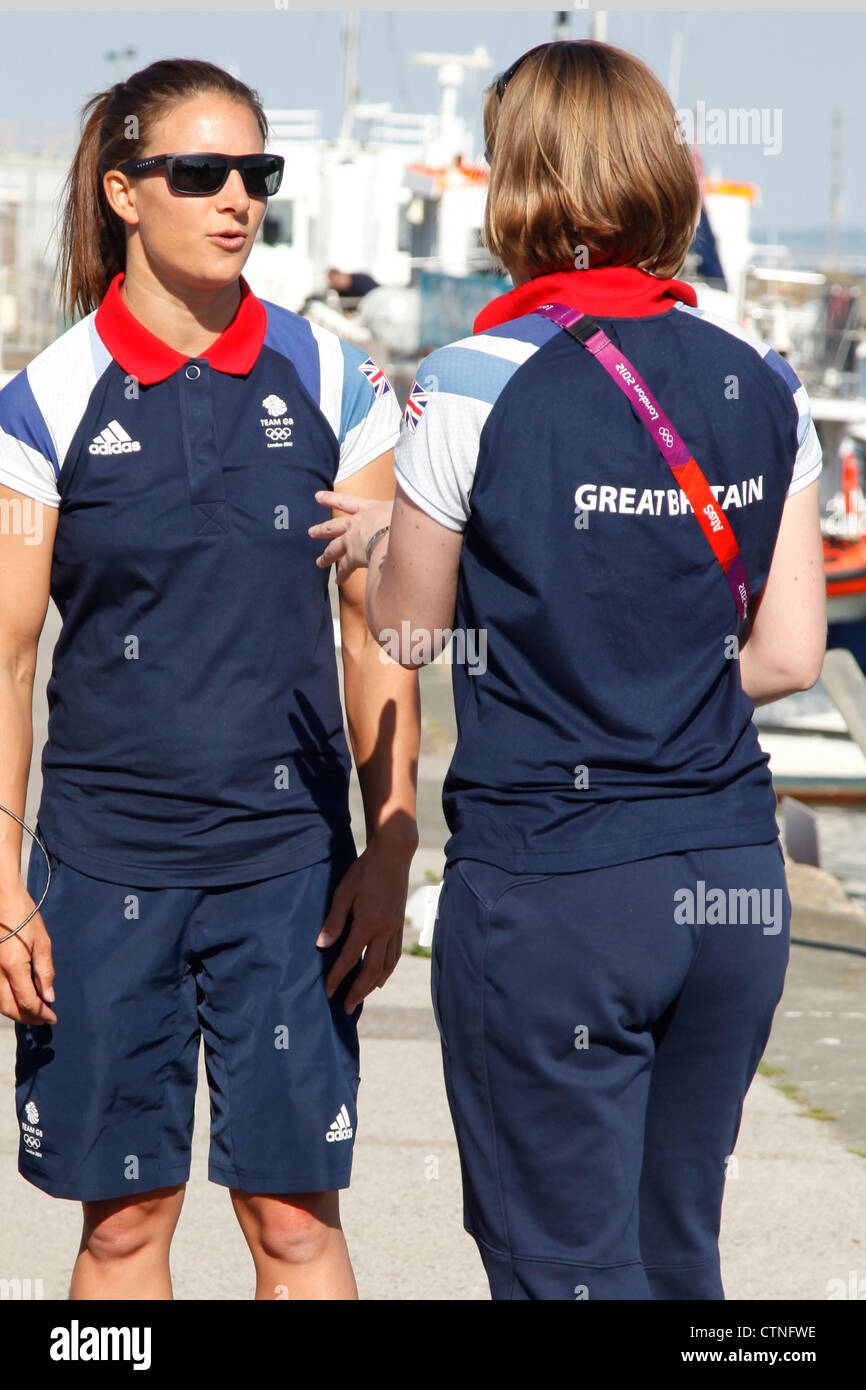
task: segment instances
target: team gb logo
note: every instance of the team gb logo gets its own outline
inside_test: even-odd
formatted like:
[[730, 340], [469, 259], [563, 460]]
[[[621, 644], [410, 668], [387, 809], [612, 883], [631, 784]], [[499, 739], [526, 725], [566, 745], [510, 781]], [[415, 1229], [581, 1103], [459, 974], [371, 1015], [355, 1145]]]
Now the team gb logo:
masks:
[[267, 448], [286, 448], [293, 447], [293, 430], [294, 420], [286, 414], [287, 404], [279, 395], [272, 393], [262, 400], [262, 406], [267, 412], [266, 417], [260, 417], [260, 424], [267, 441]]

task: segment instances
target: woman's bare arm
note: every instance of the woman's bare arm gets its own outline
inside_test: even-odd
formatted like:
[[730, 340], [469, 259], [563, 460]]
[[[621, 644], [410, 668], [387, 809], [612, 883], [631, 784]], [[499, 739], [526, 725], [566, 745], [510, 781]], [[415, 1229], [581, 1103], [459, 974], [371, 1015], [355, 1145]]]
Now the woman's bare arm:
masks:
[[[319, 944], [326, 945], [340, 934], [350, 910], [354, 921], [345, 945], [327, 978], [328, 992], [332, 993], [364, 952], [363, 966], [346, 997], [345, 1006], [349, 1012], [374, 988], [383, 985], [400, 958], [409, 869], [418, 843], [416, 819], [417, 768], [420, 733], [420, 705], [417, 676], [386, 658], [368, 629], [365, 614], [366, 572], [362, 567], [340, 584], [340, 616], [345, 702], [350, 741], [362, 792], [366, 825], [366, 848], [338, 886]], [[393, 451], [386, 452], [327, 495], [338, 513], [341, 491], [368, 498], [390, 499], [394, 490]]]
[[[38, 642], [49, 602], [51, 565], [58, 511], [0, 485], [0, 802], [23, 819], [32, 748], [32, 697]], [[56, 1022], [56, 1015], [44, 1000], [51, 997], [52, 968], [50, 942], [38, 913], [22, 932], [0, 946], [0, 1012], [20, 1022], [37, 1023]], [[10, 816], [0, 813], [0, 936], [13, 929], [34, 907], [20, 874], [22, 830]], [[39, 993], [31, 977], [31, 961]], [[23, 518], [38, 524], [24, 526]]]
[[753, 605], [751, 627], [739, 653], [741, 684], [756, 706], [813, 686], [820, 677], [826, 645], [826, 591], [819, 511], [819, 479], [786, 500], [767, 581]]
[[[454, 618], [458, 576], [463, 540], [462, 532], [448, 528], [432, 518], [412, 501], [398, 485], [392, 513], [390, 535], [371, 553], [366, 594], [367, 616], [370, 629], [380, 637], [388, 631], [399, 632], [406, 614], [412, 614], [411, 627], [415, 632], [432, 634], [450, 629]], [[438, 653], [429, 642], [422, 661], [412, 662], [411, 652], [401, 652], [401, 660], [408, 666], [424, 664]]]

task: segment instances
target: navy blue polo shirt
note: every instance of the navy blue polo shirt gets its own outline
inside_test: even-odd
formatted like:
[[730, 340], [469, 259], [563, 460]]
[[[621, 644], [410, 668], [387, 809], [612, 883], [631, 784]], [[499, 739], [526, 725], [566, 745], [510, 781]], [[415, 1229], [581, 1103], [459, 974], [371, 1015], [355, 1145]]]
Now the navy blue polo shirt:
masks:
[[63, 619], [48, 687], [49, 721], [39, 818], [47, 842], [62, 860], [97, 878], [146, 886], [213, 885], [282, 874], [352, 843], [348, 807], [349, 753], [344, 733], [326, 572], [314, 564], [321, 547], [306, 531], [326, 515], [313, 497], [393, 447], [399, 432], [399, 407], [383, 373], [362, 351], [287, 310], [256, 298], [241, 278], [242, 300], [233, 322], [201, 358], [189, 359], [152, 335], [126, 307], [116, 276], [99, 308], [63, 334], [0, 392], [0, 482], [59, 510], [50, 591]]
[[408, 399], [395, 457], [397, 480], [410, 499], [442, 525], [462, 532], [452, 667], [458, 741], [444, 786], [448, 860], [470, 856], [520, 872], [576, 871], [682, 850], [767, 842], [777, 837], [774, 790], [735, 657], [738, 614], [727, 580], [687, 502], [648, 432], [602, 367], [566, 333], [532, 309], [560, 301], [590, 313], [636, 367], [698, 461], [737, 538], [754, 599], [766, 583], [785, 498], [819, 477], [821, 454], [805, 390], [785, 360], [735, 324], [698, 309], [692, 288], [627, 266], [541, 275], [492, 302], [479, 316], [474, 335], [437, 350], [422, 362]]

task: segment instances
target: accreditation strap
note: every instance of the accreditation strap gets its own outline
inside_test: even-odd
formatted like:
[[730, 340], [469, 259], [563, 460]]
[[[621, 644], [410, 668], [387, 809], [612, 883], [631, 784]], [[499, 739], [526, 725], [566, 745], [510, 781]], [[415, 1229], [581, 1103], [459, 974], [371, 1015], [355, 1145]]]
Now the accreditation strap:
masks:
[[644, 423], [686, 497], [725, 575], [736, 604], [741, 629], [748, 616], [749, 588], [744, 565], [734, 533], [698, 464], [635, 368], [595, 321], [580, 311], [563, 304], [549, 303], [534, 310], [560, 326], [581, 346], [590, 352], [627, 397], [637, 417]]

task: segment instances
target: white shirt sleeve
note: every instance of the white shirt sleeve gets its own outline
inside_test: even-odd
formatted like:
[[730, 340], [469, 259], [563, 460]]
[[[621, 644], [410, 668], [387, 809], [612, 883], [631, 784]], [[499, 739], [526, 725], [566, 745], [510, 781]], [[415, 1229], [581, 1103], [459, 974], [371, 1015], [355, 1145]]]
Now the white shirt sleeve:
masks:
[[801, 385], [793, 396], [799, 412], [798, 435], [798, 446], [791, 481], [786, 494], [786, 498], [801, 490], [818, 478], [822, 470], [823, 462], [822, 448], [812, 419], [808, 395], [805, 388]]
[[53, 443], [44, 419], [35, 401], [24, 371], [0, 390], [0, 484], [53, 507], [60, 507], [60, 497], [53, 458]]
[[395, 452], [395, 476], [402, 489], [413, 502], [439, 523], [453, 530], [464, 531], [470, 515], [470, 498], [478, 457], [481, 432], [491, 409], [490, 403], [471, 396], [461, 395], [438, 389], [436, 371], [427, 371], [428, 365], [435, 367], [434, 352], [420, 367], [404, 411], [400, 436]]
[[344, 368], [339, 431], [340, 461], [334, 481], [338, 482], [350, 476], [396, 445], [400, 429], [400, 407], [395, 393], [385, 374], [372, 359], [355, 346], [341, 341]]

